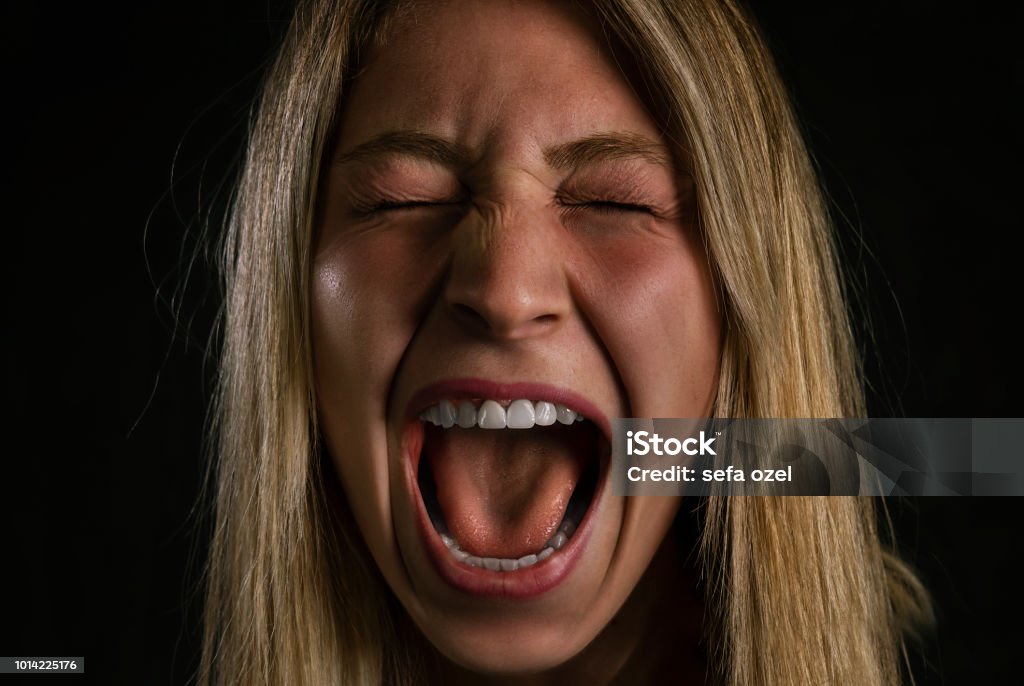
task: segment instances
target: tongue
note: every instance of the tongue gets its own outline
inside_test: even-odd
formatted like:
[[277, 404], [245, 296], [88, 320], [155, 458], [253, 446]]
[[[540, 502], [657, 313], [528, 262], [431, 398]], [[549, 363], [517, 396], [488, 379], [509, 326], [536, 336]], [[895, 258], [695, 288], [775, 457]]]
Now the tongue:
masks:
[[515, 558], [539, 552], [556, 532], [583, 469], [586, 450], [581, 448], [579, 427], [555, 425], [524, 430], [442, 429], [428, 427], [424, 451], [433, 471], [439, 504], [450, 532], [465, 552], [482, 557]]

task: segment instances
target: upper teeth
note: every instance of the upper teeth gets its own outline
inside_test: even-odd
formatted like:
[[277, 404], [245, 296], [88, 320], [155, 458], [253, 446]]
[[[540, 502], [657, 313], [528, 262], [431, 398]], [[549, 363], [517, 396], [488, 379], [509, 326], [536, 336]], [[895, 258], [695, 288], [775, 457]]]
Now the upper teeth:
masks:
[[549, 426], [557, 422], [567, 425], [585, 419], [582, 415], [564, 405], [543, 401], [532, 402], [526, 399], [516, 399], [504, 405], [494, 400], [484, 400], [477, 405], [477, 401], [462, 400], [456, 405], [453, 401], [444, 400], [422, 412], [419, 419], [447, 429], [457, 425], [462, 428], [470, 428], [477, 426], [483, 429], [527, 429], [536, 426]]

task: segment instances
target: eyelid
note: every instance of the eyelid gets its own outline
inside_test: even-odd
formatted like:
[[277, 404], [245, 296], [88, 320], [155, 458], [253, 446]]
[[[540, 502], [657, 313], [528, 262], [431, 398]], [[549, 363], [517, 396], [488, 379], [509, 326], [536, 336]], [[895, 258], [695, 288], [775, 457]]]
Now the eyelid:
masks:
[[427, 206], [432, 206], [442, 204], [450, 204], [445, 202], [425, 200], [417, 200], [405, 201], [385, 199], [374, 204], [372, 208], [375, 211], [385, 211], [409, 209]]
[[562, 192], [558, 194], [555, 199], [557, 204], [565, 211], [569, 213], [576, 213], [586, 210], [603, 214], [620, 213], [641, 213], [658, 216], [654, 207], [637, 199], [625, 197], [609, 197], [602, 194], [570, 194]]
[[452, 207], [464, 204], [465, 200], [461, 198], [426, 200], [405, 200], [394, 198], [382, 198], [357, 204], [353, 208], [358, 215], [368, 217], [383, 213], [408, 211], [421, 208], [440, 207]]
[[570, 211], [578, 211], [582, 209], [588, 209], [594, 211], [603, 213], [618, 212], [632, 212], [653, 214], [653, 209], [649, 206], [636, 203], [631, 203], [609, 200], [593, 200], [576, 203], [563, 203], [563, 207]]
[[448, 173], [442, 174], [404, 168], [366, 170], [361, 173], [347, 169], [340, 185], [350, 212], [354, 217], [371, 217], [375, 215], [443, 205], [456, 205], [466, 202], [466, 188]]

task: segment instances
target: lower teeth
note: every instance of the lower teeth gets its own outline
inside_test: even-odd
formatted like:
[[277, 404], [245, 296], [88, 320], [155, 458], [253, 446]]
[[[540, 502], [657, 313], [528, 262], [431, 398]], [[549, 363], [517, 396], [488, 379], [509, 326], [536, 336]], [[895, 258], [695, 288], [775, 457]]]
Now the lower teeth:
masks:
[[442, 540], [453, 557], [458, 561], [469, 566], [496, 571], [513, 571], [526, 568], [544, 560], [566, 544], [571, 537], [576, 527], [571, 521], [565, 520], [557, 532], [538, 553], [526, 555], [517, 559], [474, 556], [461, 549], [455, 539], [448, 534], [441, 534]]

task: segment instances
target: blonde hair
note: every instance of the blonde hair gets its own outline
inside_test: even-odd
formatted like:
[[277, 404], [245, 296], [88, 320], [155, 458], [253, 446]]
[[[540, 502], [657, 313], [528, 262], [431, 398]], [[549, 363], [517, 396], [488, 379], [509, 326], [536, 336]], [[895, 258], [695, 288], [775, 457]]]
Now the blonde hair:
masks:
[[[402, 683], [415, 681], [417, 650], [395, 634], [405, 630], [401, 612], [380, 577], [354, 526], [332, 472], [319, 453], [309, 336], [309, 265], [319, 177], [343, 87], [367, 47], [383, 40], [395, 4], [366, 0], [301, 2], [260, 101], [225, 241], [223, 343], [215, 408], [217, 444], [216, 519], [208, 566], [204, 646], [201, 683]], [[646, 98], [695, 179], [702, 233], [725, 311], [725, 333], [715, 415], [727, 417], [838, 417], [864, 415], [861, 384], [826, 207], [780, 78], [754, 25], [733, 1], [596, 0], [591, 3], [605, 30], [634, 57]], [[873, 501], [860, 497], [733, 497], [708, 500], [700, 547], [718, 639], [714, 658], [725, 683], [779, 686], [800, 683], [895, 684], [899, 682], [899, 631], [906, 616], [928, 614], [926, 598], [917, 581], [880, 543]]]

